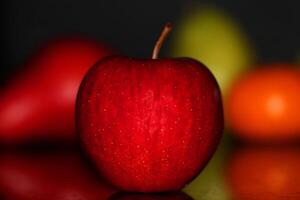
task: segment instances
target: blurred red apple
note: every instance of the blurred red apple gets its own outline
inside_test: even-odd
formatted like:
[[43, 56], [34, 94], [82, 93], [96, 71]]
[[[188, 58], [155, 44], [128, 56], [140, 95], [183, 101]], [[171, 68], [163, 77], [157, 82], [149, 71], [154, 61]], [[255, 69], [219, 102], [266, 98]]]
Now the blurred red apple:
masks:
[[234, 200], [284, 200], [282, 199], [293, 200], [300, 199], [300, 173], [299, 169], [300, 165], [300, 148], [299, 147], [247, 147], [236, 151], [232, 156], [228, 164], [227, 171], [227, 176], [228, 184], [232, 192]]
[[14, 152], [8, 152], [0, 154], [0, 196], [3, 195], [3, 199], [8, 200], [61, 200], [71, 200], [75, 199], [86, 200], [105, 200], [116, 191], [115, 190], [100, 180], [84, 162], [80, 156], [73, 152], [34, 153]]
[[141, 192], [155, 192], [179, 190], [202, 170], [214, 153], [221, 137], [223, 128], [223, 118], [221, 96], [217, 82], [209, 70], [202, 64], [195, 60], [187, 58], [167, 59], [156, 59], [161, 42], [170, 29], [170, 25], [167, 25], [154, 50], [153, 59], [138, 59], [123, 57], [112, 57], [104, 60], [93, 67], [86, 76], [81, 85], [77, 101], [77, 119], [79, 130], [85, 148], [97, 165], [100, 171], [109, 181], [122, 190]]
[[144, 194], [126, 193], [118, 193], [110, 197], [109, 200], [191, 200], [193, 199], [184, 193], [180, 192], [179, 193], [175, 193], [157, 194]]
[[287, 64], [274, 64], [265, 66], [246, 74], [236, 81], [234, 85], [229, 92], [227, 100], [225, 104], [225, 114], [228, 125], [233, 131], [234, 134], [246, 141], [265, 142], [273, 142], [294, 141], [300, 139], [300, 108], [299, 104], [300, 100], [300, 70], [295, 67], [295, 66]]
[[38, 52], [28, 60], [24, 67], [24, 70], [10, 79], [5, 86], [0, 91], [0, 143], [21, 143], [33, 140], [65, 139], [69, 140], [75, 137], [74, 111], [76, 95], [81, 81], [87, 71], [95, 62], [111, 53], [106, 47], [94, 41], [90, 40], [75, 38], [65, 38], [52, 41], [41, 47]]

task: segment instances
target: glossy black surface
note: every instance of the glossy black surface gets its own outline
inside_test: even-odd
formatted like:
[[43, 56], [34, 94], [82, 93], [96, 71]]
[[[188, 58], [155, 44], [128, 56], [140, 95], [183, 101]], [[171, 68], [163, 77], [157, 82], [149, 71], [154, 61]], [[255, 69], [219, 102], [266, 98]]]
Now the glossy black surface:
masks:
[[112, 187], [99, 176], [91, 163], [79, 148], [72, 147], [64, 148], [52, 146], [42, 147], [24, 147], [17, 149], [11, 149], [1, 150], [0, 157], [0, 192], [1, 199], [8, 200], [53, 200], [103, 200], [107, 199], [114, 200], [155, 200], [187, 200], [191, 199], [200, 200], [280, 200], [286, 199], [293, 200], [300, 199], [300, 148], [298, 144], [273, 146], [251, 145], [242, 144], [231, 140], [226, 134], [216, 153], [205, 169], [189, 184], [180, 193], [170, 194], [144, 194], [124, 193]]

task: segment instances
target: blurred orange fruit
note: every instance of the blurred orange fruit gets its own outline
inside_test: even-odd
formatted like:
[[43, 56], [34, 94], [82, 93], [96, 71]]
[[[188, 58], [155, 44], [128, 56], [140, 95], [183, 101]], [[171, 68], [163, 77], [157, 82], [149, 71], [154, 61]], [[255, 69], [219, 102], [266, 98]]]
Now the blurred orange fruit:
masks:
[[254, 141], [282, 141], [298, 139], [300, 138], [300, 70], [288, 64], [276, 64], [274, 65], [266, 66], [244, 75], [232, 87], [226, 99], [225, 106], [225, 114], [228, 125], [234, 132], [238, 136], [244, 139]]

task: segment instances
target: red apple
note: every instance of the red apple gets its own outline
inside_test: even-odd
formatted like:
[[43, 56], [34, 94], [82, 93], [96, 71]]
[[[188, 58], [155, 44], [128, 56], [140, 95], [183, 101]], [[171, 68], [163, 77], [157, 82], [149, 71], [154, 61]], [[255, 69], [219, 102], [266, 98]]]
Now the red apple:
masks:
[[222, 106], [219, 87], [211, 72], [202, 64], [195, 60], [188, 58], [166, 59], [156, 59], [162, 41], [171, 27], [167, 25], [154, 50], [152, 59], [138, 59], [123, 57], [113, 57], [105, 59], [97, 64], [89, 71], [81, 85], [77, 101], [77, 123], [84, 147], [95, 162], [103, 176], [120, 189], [128, 191], [145, 192], [155, 192], [179, 190], [202, 170], [214, 153], [222, 134], [223, 124]]
[[0, 91], [0, 143], [22, 143], [26, 141], [40, 139], [44, 140], [53, 139], [66, 139], [68, 140], [75, 137], [74, 111], [76, 95], [81, 81], [88, 69], [99, 59], [112, 53], [106, 47], [91, 40], [76, 38], [64, 38], [49, 42], [40, 48], [26, 63], [23, 71], [13, 77], [7, 83]]
[[108, 199], [111, 200], [191, 200], [193, 199], [184, 193], [180, 192], [179, 193], [175, 193], [157, 194], [145, 194], [127, 193], [117, 193], [113, 195]]
[[116, 191], [95, 175], [91, 169], [77, 153], [73, 152], [59, 152], [34, 153], [28, 152], [6, 152], [0, 154], [0, 190], [2, 199], [9, 200], [37, 200], [41, 199], [46, 200], [72, 200], [76, 199], [85, 200], [105, 200]]

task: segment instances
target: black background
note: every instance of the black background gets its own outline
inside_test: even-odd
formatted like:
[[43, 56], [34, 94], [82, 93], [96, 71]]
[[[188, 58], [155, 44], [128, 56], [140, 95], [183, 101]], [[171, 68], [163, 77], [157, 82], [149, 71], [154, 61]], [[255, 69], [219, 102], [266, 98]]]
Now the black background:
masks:
[[[188, 0], [125, 0], [48, 0], [2, 0], [1, 7], [2, 11], [1, 24], [2, 29], [1, 40], [2, 59], [1, 60], [1, 80], [5, 79], [13, 70], [18, 68], [21, 64], [42, 42], [55, 37], [72, 33], [77, 33], [89, 36], [104, 41], [126, 55], [137, 57], [150, 57], [151, 52], [156, 39], [162, 28], [165, 22], [169, 21], [173, 23], [176, 29], [176, 22], [184, 13], [185, 7], [197, 1]], [[243, 27], [254, 44], [260, 62], [285, 61], [293, 61], [300, 50], [300, 2], [296, 0], [275, 1], [257, 0], [214, 0], [208, 1], [221, 7], [234, 17]]]

